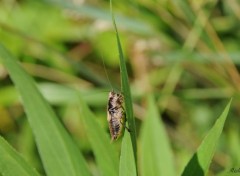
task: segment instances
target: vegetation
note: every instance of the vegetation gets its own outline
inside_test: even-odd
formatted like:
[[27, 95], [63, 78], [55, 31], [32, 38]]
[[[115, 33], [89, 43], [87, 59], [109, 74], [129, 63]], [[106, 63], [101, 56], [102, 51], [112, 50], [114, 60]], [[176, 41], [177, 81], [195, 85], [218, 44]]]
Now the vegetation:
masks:
[[[122, 175], [153, 175], [183, 176], [196, 175], [225, 175], [236, 174], [240, 166], [239, 139], [239, 93], [240, 87], [239, 60], [239, 33], [238, 29], [240, 4], [237, 0], [221, 1], [113, 1], [110, 9], [108, 1], [88, 1], [46, 0], [42, 1], [26, 0], [1, 0], [0, 5], [0, 131], [0, 176], [23, 176], [46, 175], [50, 176], [99, 175], [107, 176]], [[127, 124], [132, 132], [126, 131], [121, 139], [111, 143], [106, 116], [106, 111], [108, 92], [113, 88], [124, 93]]]

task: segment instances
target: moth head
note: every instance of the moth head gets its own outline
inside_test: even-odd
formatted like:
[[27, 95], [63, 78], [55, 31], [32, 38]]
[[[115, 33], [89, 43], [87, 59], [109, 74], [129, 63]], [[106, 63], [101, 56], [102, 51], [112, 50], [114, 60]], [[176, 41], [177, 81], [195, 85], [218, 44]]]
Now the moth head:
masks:
[[109, 92], [109, 97], [114, 97], [116, 93], [112, 91]]
[[114, 97], [112, 96], [116, 97], [120, 97], [122, 95], [119, 93], [117, 93], [113, 91], [110, 91], [109, 93], [109, 97], [110, 96]]

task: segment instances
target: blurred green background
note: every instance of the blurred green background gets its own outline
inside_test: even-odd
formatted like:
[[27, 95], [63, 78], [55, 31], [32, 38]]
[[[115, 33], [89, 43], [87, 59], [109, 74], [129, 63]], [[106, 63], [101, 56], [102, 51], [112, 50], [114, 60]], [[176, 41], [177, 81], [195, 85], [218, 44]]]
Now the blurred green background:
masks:
[[[171, 142], [178, 175], [180, 174], [186, 164], [231, 97], [233, 97], [233, 103], [222, 135], [219, 142], [210, 170], [209, 175], [215, 175], [233, 167], [240, 168], [239, 132], [240, 76], [239, 72], [240, 56], [240, 1], [236, 0], [201, 0], [197, 1], [191, 0], [178, 1], [174, 0], [131, 0], [113, 1], [114, 11], [127, 64], [134, 105], [134, 114], [136, 118], [137, 132], [141, 127], [141, 123], [145, 116], [146, 104], [146, 94], [150, 92], [154, 93], [160, 111]], [[74, 87], [83, 92], [85, 100], [96, 115], [101, 126], [108, 131], [106, 116], [107, 91], [111, 91], [111, 84], [120, 91], [120, 78], [118, 54], [117, 46], [109, 9], [109, 1], [81, 0], [44, 0], [40, 1], [30, 0], [0, 0], [0, 42], [6, 46], [19, 60], [28, 73], [33, 76], [45, 98], [49, 101], [63, 123], [79, 144], [93, 171], [96, 167], [91, 149], [81, 122], [79, 118], [73, 95], [68, 87]], [[21, 101], [4, 67], [0, 64], [0, 133], [35, 167], [44, 174], [31, 131], [28, 125]], [[109, 81], [104, 70], [103, 59], [109, 77]]]

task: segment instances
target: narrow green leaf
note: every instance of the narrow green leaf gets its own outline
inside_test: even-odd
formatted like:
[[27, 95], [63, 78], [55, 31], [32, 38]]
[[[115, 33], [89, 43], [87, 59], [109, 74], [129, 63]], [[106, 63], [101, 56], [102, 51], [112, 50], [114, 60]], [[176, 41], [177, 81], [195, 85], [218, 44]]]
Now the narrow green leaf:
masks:
[[224, 124], [230, 108], [231, 103], [231, 99], [221, 115], [215, 123], [214, 125], [202, 142], [197, 151], [193, 156], [185, 168], [182, 174], [184, 176], [199, 176], [206, 175], [212, 159], [217, 143], [218, 140], [222, 132]]
[[79, 110], [85, 126], [89, 140], [93, 149], [93, 151], [95, 155], [97, 163], [101, 172], [101, 175], [112, 176], [118, 175], [118, 167], [119, 163], [117, 153], [114, 149], [110, 142], [110, 138], [104, 131], [97, 122], [96, 119], [85, 103], [79, 95]]
[[141, 163], [142, 175], [145, 176], [157, 176], [155, 175], [162, 176], [176, 176], [175, 172], [173, 158], [173, 154], [172, 154], [168, 138], [162, 122], [160, 118], [160, 114], [158, 111], [152, 96], [149, 96], [148, 101], [148, 105], [147, 114], [145, 120], [143, 124], [141, 135]]
[[119, 175], [122, 176], [135, 176], [137, 175], [136, 171], [136, 167], [135, 163], [133, 150], [131, 141], [131, 137], [129, 132], [125, 130], [125, 134], [122, 141], [121, 153], [120, 160]]
[[22, 98], [23, 102], [24, 108], [27, 114], [28, 120], [33, 131], [39, 152], [45, 169], [48, 175], [49, 176], [84, 175], [82, 176], [90, 175], [88, 170], [84, 159], [76, 145], [70, 137], [58, 119], [49, 105], [41, 95], [36, 87], [35, 83], [32, 79], [20, 66], [17, 62], [5, 48], [0, 44], [0, 58], [2, 62], [5, 66], [9, 73], [14, 83]]
[[133, 111], [131, 95], [130, 88], [126, 66], [124, 57], [121, 45], [120, 39], [118, 33], [117, 27], [113, 13], [112, 6], [112, 1], [110, 0], [110, 4], [112, 15], [112, 20], [116, 34], [117, 44], [119, 53], [120, 65], [121, 83], [123, 94], [124, 94], [125, 102], [126, 115], [128, 123], [129, 128], [131, 132], [131, 137], [132, 145], [134, 153], [135, 162], [137, 162], [137, 157], [136, 152], [137, 154], [136, 135], [136, 131], [135, 120], [133, 115]]
[[0, 138], [0, 175], [9, 176], [14, 176], [18, 175], [25, 176], [39, 176], [35, 169], [31, 168], [31, 166], [14, 150], [1, 136]]

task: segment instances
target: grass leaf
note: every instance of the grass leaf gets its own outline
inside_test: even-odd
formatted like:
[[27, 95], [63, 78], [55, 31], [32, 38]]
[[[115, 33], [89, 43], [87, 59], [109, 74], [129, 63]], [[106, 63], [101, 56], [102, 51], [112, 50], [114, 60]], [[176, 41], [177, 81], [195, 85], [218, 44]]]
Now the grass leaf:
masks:
[[125, 134], [122, 141], [122, 146], [121, 151], [120, 162], [119, 175], [122, 176], [135, 176], [137, 175], [136, 171], [136, 167], [135, 163], [133, 150], [131, 142], [131, 137], [129, 132], [125, 130]]
[[141, 162], [142, 175], [145, 176], [164, 176], [166, 175], [171, 176], [176, 176], [174, 168], [173, 157], [167, 135], [164, 128], [163, 124], [160, 119], [160, 114], [158, 111], [152, 96], [151, 95], [148, 99], [148, 105], [147, 114], [142, 128], [141, 137]]
[[0, 138], [0, 174], [2, 174], [5, 176], [14, 176], [18, 175], [25, 176], [39, 176], [39, 174], [32, 168], [31, 167], [16, 151], [1, 137]]
[[112, 6], [112, 1], [110, 1], [110, 5], [112, 14], [112, 19], [114, 26], [114, 28], [116, 33], [117, 43], [119, 55], [120, 62], [120, 66], [121, 82], [123, 94], [124, 94], [125, 102], [126, 113], [128, 124], [130, 131], [133, 150], [134, 152], [135, 162], [137, 161], [137, 157], [136, 152], [137, 154], [136, 136], [136, 131], [135, 120], [133, 115], [133, 111], [131, 95], [129, 82], [128, 77], [128, 75], [122, 49], [120, 39], [118, 33], [117, 27], [113, 13]]
[[222, 132], [224, 124], [230, 108], [231, 103], [231, 99], [221, 115], [215, 123], [214, 125], [202, 142], [197, 151], [193, 156], [185, 168], [182, 175], [185, 176], [199, 176], [206, 175], [212, 159], [213, 157], [217, 142]]
[[104, 131], [97, 122], [95, 117], [91, 112], [84, 101], [83, 101], [81, 97], [79, 97], [79, 107], [80, 113], [84, 123], [87, 133], [90, 142], [92, 147], [96, 158], [97, 164], [101, 172], [101, 175], [112, 176], [118, 175], [118, 162], [119, 164], [117, 153], [114, 149], [110, 142], [110, 137], [106, 135]]
[[48, 176], [83, 175], [85, 176], [89, 174], [85, 161], [78, 148], [64, 128], [59, 121], [57, 117], [49, 105], [41, 95], [36, 87], [35, 82], [31, 78], [20, 66], [17, 62], [5, 48], [0, 44], [0, 58], [2, 62], [5, 66], [9, 73], [14, 83], [22, 98], [23, 102], [24, 108], [27, 114], [28, 120], [33, 131], [37, 145], [43, 164]]

